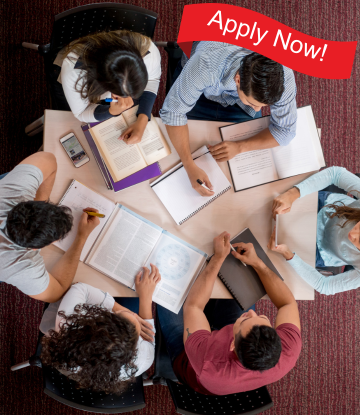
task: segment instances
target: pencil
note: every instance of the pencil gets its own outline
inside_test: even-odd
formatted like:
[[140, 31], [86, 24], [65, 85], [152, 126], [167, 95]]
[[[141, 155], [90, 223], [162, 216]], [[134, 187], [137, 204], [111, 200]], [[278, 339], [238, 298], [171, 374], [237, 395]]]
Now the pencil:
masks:
[[[230, 246], [232, 250], [232, 251], [237, 252], [235, 248], [230, 244]], [[244, 262], [240, 260], [241, 263], [246, 267], [247, 266]]]
[[106, 216], [103, 214], [91, 211], [83, 211], [86, 213], [90, 216], [95, 216], [100, 218], [104, 218]]

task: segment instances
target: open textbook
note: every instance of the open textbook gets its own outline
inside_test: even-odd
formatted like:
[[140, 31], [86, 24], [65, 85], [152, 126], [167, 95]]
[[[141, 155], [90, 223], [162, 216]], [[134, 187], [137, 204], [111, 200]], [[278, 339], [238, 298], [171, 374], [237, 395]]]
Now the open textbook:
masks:
[[138, 105], [123, 112], [120, 116], [111, 118], [89, 129], [99, 151], [114, 181], [119, 181], [146, 167], [158, 161], [171, 153], [169, 145], [160, 130], [156, 121], [152, 118], [147, 125], [140, 143], [132, 145], [128, 145], [118, 138], [128, 127], [136, 122]]
[[[307, 106], [297, 109], [296, 137], [286, 146], [280, 146], [269, 149], [252, 151], [236, 155], [235, 157], [228, 162], [235, 190], [238, 191], [301, 174], [318, 170], [326, 165], [325, 162], [311, 106]], [[238, 141], [246, 139], [253, 136], [264, 129], [268, 128], [270, 121], [270, 116], [267, 116], [249, 121], [231, 125], [220, 128], [221, 136], [223, 141]]]
[[[100, 220], [100, 224], [90, 235], [81, 255], [81, 260], [88, 265], [111, 278], [135, 290], [135, 277], [143, 265], [150, 268], [150, 262], [158, 267], [161, 275], [161, 280], [154, 291], [153, 300], [174, 313], [178, 313], [194, 281], [206, 262], [207, 254], [178, 238], [120, 204], [116, 204], [103, 197], [75, 180], [74, 179], [69, 188], [59, 204], [68, 206], [72, 209], [75, 220], [78, 222], [84, 208], [89, 207], [94, 207], [107, 216]], [[66, 251], [70, 246], [76, 235], [77, 227], [74, 226], [66, 238], [55, 245]]]

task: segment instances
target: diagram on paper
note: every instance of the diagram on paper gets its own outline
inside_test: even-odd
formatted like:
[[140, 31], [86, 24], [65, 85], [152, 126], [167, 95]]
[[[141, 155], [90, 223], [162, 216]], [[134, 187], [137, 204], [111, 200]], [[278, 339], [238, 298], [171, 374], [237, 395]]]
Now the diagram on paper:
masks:
[[162, 278], [169, 280], [178, 280], [184, 277], [190, 268], [191, 262], [190, 256], [187, 250], [183, 247], [177, 244], [170, 244], [161, 248], [157, 254], [155, 264], [158, 268]]

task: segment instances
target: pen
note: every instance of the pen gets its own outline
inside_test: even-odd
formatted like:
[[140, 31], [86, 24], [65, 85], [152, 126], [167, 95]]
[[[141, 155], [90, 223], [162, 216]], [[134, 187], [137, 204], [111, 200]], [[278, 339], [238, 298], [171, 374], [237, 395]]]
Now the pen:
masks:
[[83, 211], [86, 213], [90, 216], [95, 216], [100, 218], [104, 218], [106, 216], [103, 214], [91, 211]]
[[203, 182], [199, 179], [197, 179], [197, 184], [198, 182], [201, 186], [210, 191], [213, 192], [213, 190], [212, 190], [205, 185], [204, 182]]
[[[230, 246], [232, 250], [232, 251], [237, 252], [235, 248], [230, 244]], [[244, 262], [240, 260], [241, 263], [246, 267], [247, 266]]]
[[115, 100], [111, 98], [105, 98], [104, 101], [107, 102], [112, 103], [110, 102], [115, 102], [115, 103], [119, 101], [117, 100]]

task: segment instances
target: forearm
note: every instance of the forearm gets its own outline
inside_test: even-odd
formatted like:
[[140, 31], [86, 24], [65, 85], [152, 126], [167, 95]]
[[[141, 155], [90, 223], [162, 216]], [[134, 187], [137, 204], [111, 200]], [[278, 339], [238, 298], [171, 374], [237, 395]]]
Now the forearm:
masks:
[[170, 138], [185, 168], [186, 169], [194, 163], [191, 154], [189, 142], [189, 134], [188, 125], [179, 126], [175, 126], [165, 125]]
[[253, 267], [259, 276], [270, 299], [277, 308], [278, 309], [295, 301], [295, 299], [292, 293], [285, 283], [272, 271], [261, 261]]
[[112, 310], [114, 313], [126, 310], [128, 310], [127, 308], [120, 305], [119, 303], [115, 302], [113, 307]]
[[152, 297], [140, 297], [139, 300], [139, 316], [144, 319], [151, 319], [153, 318], [152, 313]]
[[77, 235], [72, 245], [62, 257], [55, 265], [51, 271], [52, 276], [56, 279], [65, 291], [68, 289], [72, 282], [76, 272], [82, 250], [86, 241], [86, 237], [80, 237]]
[[239, 147], [239, 153], [244, 153], [249, 151], [266, 149], [276, 147], [280, 145], [275, 139], [270, 132], [268, 128], [247, 139], [243, 140], [237, 142]]
[[50, 196], [54, 183], [56, 175], [56, 168], [45, 181], [44, 180], [38, 189], [34, 200], [37, 201], [45, 201], [49, 200]]
[[192, 287], [184, 305], [184, 309], [187, 307], [196, 307], [203, 310], [210, 298], [214, 285], [216, 279], [222, 264], [224, 260], [213, 256], [209, 263], [202, 273], [200, 274]]

